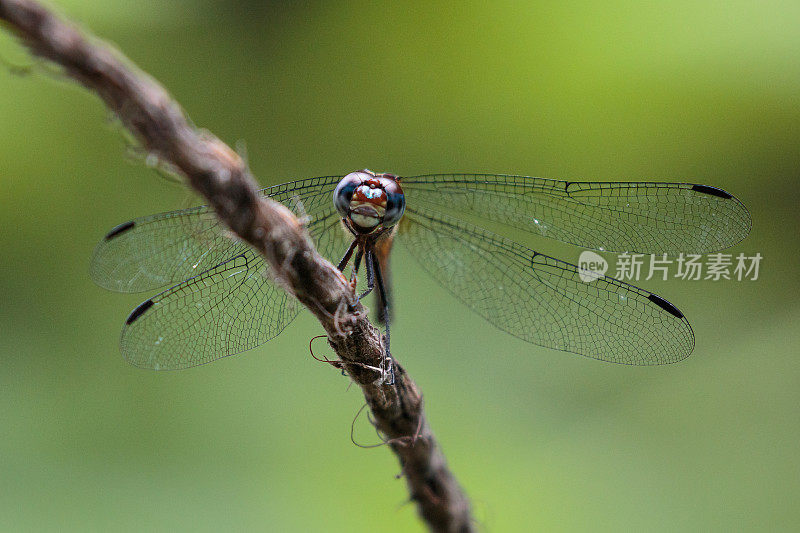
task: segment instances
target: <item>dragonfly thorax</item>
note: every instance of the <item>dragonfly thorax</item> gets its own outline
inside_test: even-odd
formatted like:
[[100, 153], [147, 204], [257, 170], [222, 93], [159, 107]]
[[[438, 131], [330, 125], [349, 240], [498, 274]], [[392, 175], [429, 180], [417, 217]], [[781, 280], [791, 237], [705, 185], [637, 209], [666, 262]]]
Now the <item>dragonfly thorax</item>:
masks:
[[380, 229], [392, 226], [398, 223], [403, 214], [405, 207], [405, 198], [396, 176], [387, 173], [377, 174], [367, 170], [363, 170], [351, 173], [344, 177], [337, 186], [334, 192], [334, 202], [337, 209], [344, 219], [350, 222], [354, 230], [362, 234], [370, 234]]

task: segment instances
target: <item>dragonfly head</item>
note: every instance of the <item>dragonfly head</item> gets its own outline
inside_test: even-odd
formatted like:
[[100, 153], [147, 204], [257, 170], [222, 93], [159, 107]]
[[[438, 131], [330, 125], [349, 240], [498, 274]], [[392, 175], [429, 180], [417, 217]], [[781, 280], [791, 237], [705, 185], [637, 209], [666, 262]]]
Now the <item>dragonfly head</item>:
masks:
[[398, 223], [402, 216], [405, 208], [405, 198], [396, 176], [387, 173], [377, 174], [366, 169], [348, 174], [339, 183], [334, 192], [334, 202], [337, 209], [342, 216], [350, 221], [355, 229], [361, 234], [369, 234], [381, 228], [390, 227]]

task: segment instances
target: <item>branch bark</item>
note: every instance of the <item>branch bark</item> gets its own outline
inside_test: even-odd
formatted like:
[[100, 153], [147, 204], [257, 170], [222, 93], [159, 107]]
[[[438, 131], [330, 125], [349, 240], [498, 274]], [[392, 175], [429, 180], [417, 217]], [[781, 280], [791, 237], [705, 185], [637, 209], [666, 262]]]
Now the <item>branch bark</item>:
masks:
[[251, 245], [265, 257], [283, 286], [314, 314], [325, 329], [330, 343], [350, 378], [361, 387], [378, 429], [388, 440], [388, 445], [398, 457], [412, 500], [416, 502], [420, 515], [432, 531], [465, 532], [474, 531], [468, 500], [447, 466], [445, 458], [426, 421], [420, 391], [403, 368], [397, 362], [395, 385], [379, 384], [378, 375], [372, 368], [379, 367], [383, 352], [381, 334], [369, 321], [361, 305], [349, 306], [353, 299], [352, 291], [342, 274], [316, 252], [301, 224], [285, 206], [259, 196], [256, 181], [240, 156], [218, 138], [191, 125], [180, 106], [160, 84], [130, 63], [123, 55], [56, 16], [41, 4], [28, 0], [0, 0], [0, 19], [36, 55], [60, 65], [67, 75], [98, 95], [149, 153], [184, 177], [192, 187], [205, 197], [221, 219], [237, 236]]

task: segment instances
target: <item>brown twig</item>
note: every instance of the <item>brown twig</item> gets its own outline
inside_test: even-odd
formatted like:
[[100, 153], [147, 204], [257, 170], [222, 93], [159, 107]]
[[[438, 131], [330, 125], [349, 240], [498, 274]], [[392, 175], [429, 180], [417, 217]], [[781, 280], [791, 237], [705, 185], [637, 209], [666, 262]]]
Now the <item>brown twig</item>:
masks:
[[329, 341], [347, 373], [362, 389], [379, 431], [386, 436], [388, 444], [398, 457], [412, 498], [417, 504], [421, 516], [433, 531], [473, 531], [468, 500], [450, 471], [424, 416], [420, 391], [401, 366], [396, 365], [394, 386], [381, 383], [374, 369], [380, 367], [383, 352], [380, 332], [369, 322], [360, 303], [350, 310], [351, 288], [340, 272], [317, 253], [305, 233], [302, 225], [286, 207], [259, 196], [256, 181], [239, 155], [212, 134], [197, 129], [190, 124], [181, 108], [159, 83], [139, 70], [118, 52], [56, 16], [44, 6], [29, 0], [0, 0], [0, 19], [36, 55], [56, 63], [67, 75], [98, 95], [142, 145], [149, 155], [184, 177], [192, 187], [205, 197], [221, 219], [236, 235], [259, 251], [267, 260], [281, 284], [315, 315], [327, 332]]

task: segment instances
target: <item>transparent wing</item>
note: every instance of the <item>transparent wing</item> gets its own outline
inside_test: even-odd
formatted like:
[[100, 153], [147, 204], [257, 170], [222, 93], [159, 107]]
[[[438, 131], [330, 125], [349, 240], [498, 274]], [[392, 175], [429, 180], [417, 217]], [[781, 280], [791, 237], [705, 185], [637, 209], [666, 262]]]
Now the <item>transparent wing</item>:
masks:
[[[111, 230], [96, 248], [91, 262], [90, 275], [97, 284], [108, 289], [121, 292], [139, 292], [152, 290], [183, 281], [246, 251], [248, 246], [232, 236], [220, 222], [210, 207], [202, 206], [188, 209], [147, 216], [124, 223]], [[263, 189], [262, 194], [284, 204], [300, 216], [307, 216], [309, 233], [323, 256], [335, 262], [340, 259], [349, 243], [347, 236], [337, 222], [339, 218], [332, 201], [332, 193], [340, 177], [330, 176], [295, 181]]]
[[727, 192], [710, 186], [681, 183], [622, 182], [611, 183], [591, 182], [572, 182], [520, 176], [472, 174], [435, 174], [400, 179], [408, 205], [462, 217], [467, 214], [494, 221], [582, 247], [608, 251], [646, 253], [705, 253], [730, 247], [745, 238], [751, 227], [750, 215], [742, 203]]
[[428, 214], [408, 206], [397, 239], [433, 278], [478, 314], [500, 329], [531, 343], [615, 363], [650, 365], [676, 362], [688, 356], [694, 348], [694, 336], [689, 323], [680, 311], [665, 300], [649, 292], [608, 277], [600, 277], [590, 282], [581, 281], [578, 267], [538, 253], [484, 230], [450, 217]]
[[299, 303], [268, 279], [264, 263], [255, 251], [248, 249], [243, 253], [169, 289], [141, 304], [130, 315], [122, 332], [121, 347], [124, 358], [135, 366], [153, 369], [180, 369], [202, 364], [253, 348], [271, 339], [283, 330], [299, 312]]
[[[157, 369], [178, 369], [194, 366], [256, 347], [280, 333], [300, 311], [297, 302], [271, 281], [268, 266], [262, 257], [245, 244], [229, 236], [209, 207], [198, 207], [138, 219], [118, 226], [98, 245], [91, 266], [92, 277], [101, 286], [124, 292], [138, 292], [174, 283], [178, 284], [141, 304], [130, 314], [122, 334], [121, 347], [124, 357], [135, 366]], [[292, 182], [265, 189], [261, 193], [282, 203], [307, 219], [307, 228], [320, 253], [335, 262], [341, 258], [352, 240], [345, 232], [332, 201], [332, 193], [340, 177], [325, 177]]]

